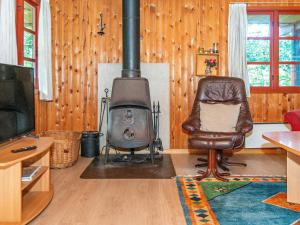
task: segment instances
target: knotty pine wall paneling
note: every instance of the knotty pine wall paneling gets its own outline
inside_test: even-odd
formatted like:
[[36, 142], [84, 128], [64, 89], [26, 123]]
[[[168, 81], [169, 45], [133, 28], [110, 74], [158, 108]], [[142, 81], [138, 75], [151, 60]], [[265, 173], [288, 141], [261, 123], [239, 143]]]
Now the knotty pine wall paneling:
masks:
[[[98, 74], [97, 67], [98, 63], [118, 63], [122, 61], [122, 0], [51, 0], [52, 26], [52, 44], [54, 100], [50, 102], [42, 102], [38, 104], [37, 117], [37, 131], [52, 130], [73, 130], [77, 131], [97, 129], [98, 121], [98, 90], [97, 83], [98, 77], [104, 74]], [[198, 78], [195, 74], [195, 55], [199, 47], [210, 48], [214, 42], [218, 42], [220, 51], [220, 67], [221, 75], [227, 75], [227, 23], [229, 3], [237, 0], [141, 0], [141, 61], [147, 63], [170, 63], [170, 90], [166, 86], [166, 91], [170, 91], [170, 107], [171, 130], [170, 141], [172, 148], [187, 148], [187, 135], [182, 132], [181, 125], [188, 115], [192, 106], [197, 86]], [[250, 100], [251, 111], [255, 122], [267, 122], [282, 121], [282, 114], [289, 110], [300, 107], [300, 94], [273, 93], [271, 94], [252, 94]], [[97, 27], [100, 13], [103, 13], [104, 23], [106, 24], [105, 35], [100, 37], [97, 33]], [[292, 6], [297, 0], [274, 1], [274, 5], [287, 6]], [[260, 0], [252, 0], [256, 2]]]

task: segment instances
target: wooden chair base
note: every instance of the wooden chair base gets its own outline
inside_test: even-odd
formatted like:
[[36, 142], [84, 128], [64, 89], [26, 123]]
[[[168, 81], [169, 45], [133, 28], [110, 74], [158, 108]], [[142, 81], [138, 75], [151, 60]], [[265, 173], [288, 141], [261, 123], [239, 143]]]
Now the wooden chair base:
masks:
[[208, 157], [208, 163], [207, 170], [205, 171], [198, 171], [198, 172], [200, 175], [195, 176], [195, 179], [199, 180], [199, 181], [205, 178], [210, 177], [210, 175], [214, 175], [212, 176], [215, 177], [215, 178], [224, 182], [226, 182], [230, 181], [222, 176], [228, 176], [231, 174], [229, 173], [221, 173], [218, 171], [217, 164], [217, 154], [216, 150], [209, 150]]
[[[228, 158], [224, 158], [223, 153], [221, 150], [217, 150], [217, 164], [219, 168], [220, 168], [224, 171], [229, 171], [229, 168], [226, 166], [241, 166], [246, 167], [247, 165], [248, 164], [236, 162], [232, 162], [228, 161]], [[196, 164], [195, 167], [199, 168], [202, 167], [207, 167], [208, 165], [208, 160], [206, 159], [200, 158], [196, 159], [201, 162], [203, 163]]]

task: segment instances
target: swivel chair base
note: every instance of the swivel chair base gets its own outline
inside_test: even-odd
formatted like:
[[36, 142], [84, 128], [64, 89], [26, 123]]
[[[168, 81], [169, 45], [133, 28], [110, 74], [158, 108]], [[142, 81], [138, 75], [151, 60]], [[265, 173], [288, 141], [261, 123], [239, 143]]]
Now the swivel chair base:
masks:
[[[224, 171], [230, 171], [228, 167], [226, 166], [241, 166], [245, 167], [248, 165], [244, 163], [233, 162], [229, 162], [228, 159], [229, 158], [224, 158], [222, 150], [217, 150], [217, 163], [218, 167], [219, 167]], [[207, 167], [208, 165], [208, 161], [207, 159], [199, 158], [197, 160], [204, 163], [201, 163], [197, 164], [194, 166], [198, 168], [201, 167]]]
[[224, 182], [226, 182], [230, 181], [222, 176], [228, 176], [231, 174], [229, 173], [222, 173], [218, 171], [217, 162], [217, 150], [209, 150], [208, 157], [208, 165], [206, 171], [199, 170], [198, 172], [200, 175], [195, 176], [195, 179], [200, 181], [202, 179], [210, 177], [210, 175], [213, 175], [213, 177]]

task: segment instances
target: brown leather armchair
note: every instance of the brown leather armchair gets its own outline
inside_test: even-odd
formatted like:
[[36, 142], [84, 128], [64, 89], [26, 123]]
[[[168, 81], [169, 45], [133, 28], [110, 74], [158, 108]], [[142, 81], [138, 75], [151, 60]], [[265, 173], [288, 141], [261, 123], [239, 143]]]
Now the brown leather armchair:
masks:
[[[200, 80], [198, 84], [198, 88], [196, 96], [190, 116], [182, 125], [183, 129], [190, 135], [188, 141], [189, 147], [195, 149], [208, 150], [208, 166], [206, 171], [199, 171], [200, 175], [196, 177], [199, 180], [208, 177], [212, 174], [216, 178], [223, 181], [229, 181], [222, 176], [229, 176], [229, 173], [219, 173], [217, 163], [218, 152], [222, 152], [225, 150], [235, 150], [242, 147], [244, 144], [245, 138], [245, 134], [252, 130], [253, 124], [247, 100], [244, 82], [240, 78], [224, 77], [216, 77], [210, 76]], [[241, 105], [235, 132], [213, 132], [201, 131], [200, 110], [200, 102], [210, 104], [222, 103], [227, 104], [241, 104]], [[218, 122], [218, 118], [216, 118], [216, 123]]]

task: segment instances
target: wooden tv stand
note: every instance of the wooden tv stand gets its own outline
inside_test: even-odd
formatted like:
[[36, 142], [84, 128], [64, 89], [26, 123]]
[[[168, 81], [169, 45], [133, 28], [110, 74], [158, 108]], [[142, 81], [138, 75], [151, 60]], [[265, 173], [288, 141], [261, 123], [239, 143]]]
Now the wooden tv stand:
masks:
[[[50, 202], [53, 196], [53, 188], [50, 181], [50, 170], [49, 166], [50, 154], [50, 148], [53, 143], [53, 138], [41, 137], [36, 139], [32, 138], [23, 138], [0, 148], [0, 225], [20, 225], [27, 224], [44, 210]], [[22, 166], [28, 166], [30, 165], [37, 165], [41, 167], [30, 183], [21, 181]], [[13, 149], [27, 146], [36, 145], [38, 149], [17, 153], [11, 153], [12, 148]]]

